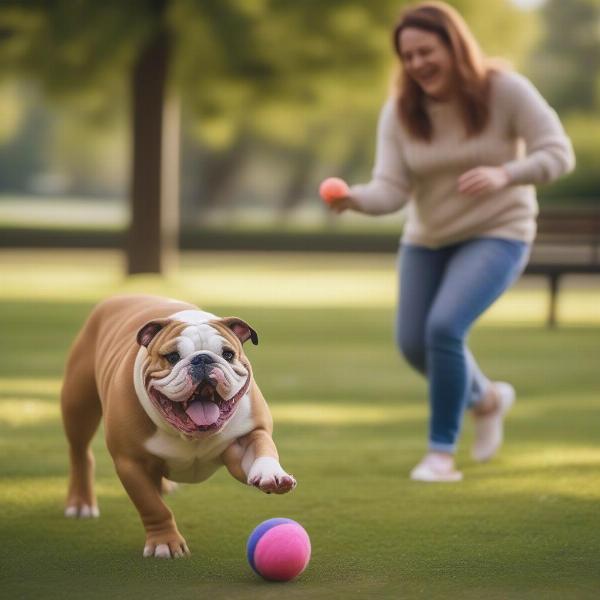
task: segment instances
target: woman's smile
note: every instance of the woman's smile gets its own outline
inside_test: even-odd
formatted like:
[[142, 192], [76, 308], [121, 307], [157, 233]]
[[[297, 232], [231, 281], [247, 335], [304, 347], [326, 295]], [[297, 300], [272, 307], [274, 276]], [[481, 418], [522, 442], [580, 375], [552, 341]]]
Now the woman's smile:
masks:
[[450, 51], [438, 36], [430, 31], [409, 27], [401, 31], [399, 45], [404, 68], [409, 76], [420, 86], [427, 95], [436, 100], [446, 100], [452, 95], [454, 86], [454, 61]]

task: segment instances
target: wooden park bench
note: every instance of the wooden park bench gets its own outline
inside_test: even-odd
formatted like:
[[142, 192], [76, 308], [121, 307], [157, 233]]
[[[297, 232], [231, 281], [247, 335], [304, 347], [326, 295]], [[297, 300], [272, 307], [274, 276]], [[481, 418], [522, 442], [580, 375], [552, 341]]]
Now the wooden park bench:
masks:
[[557, 301], [561, 276], [568, 274], [600, 274], [600, 208], [562, 208], [545, 208], [541, 210], [538, 219], [538, 233], [533, 247], [530, 261], [525, 271], [526, 275], [539, 275], [548, 277], [550, 296], [547, 324], [550, 328], [557, 325]]

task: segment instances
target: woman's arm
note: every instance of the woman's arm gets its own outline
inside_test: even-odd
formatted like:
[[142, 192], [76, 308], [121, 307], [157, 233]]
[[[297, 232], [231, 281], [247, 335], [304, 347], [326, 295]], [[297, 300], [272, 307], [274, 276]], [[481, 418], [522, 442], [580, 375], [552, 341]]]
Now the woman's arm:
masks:
[[401, 150], [400, 144], [399, 125], [393, 100], [388, 100], [381, 111], [378, 124], [375, 160], [372, 180], [365, 184], [351, 186], [346, 208], [373, 215], [378, 215], [391, 213], [400, 209], [408, 202], [410, 195], [410, 179]]
[[526, 156], [508, 162], [500, 166], [482, 166], [471, 169], [460, 176], [457, 183], [458, 192], [470, 196], [477, 196], [497, 191], [511, 185], [538, 184], [550, 182], [574, 168], [575, 160], [571, 144], [556, 113], [527, 79], [513, 72], [505, 72], [497, 75], [503, 79], [496, 83], [501, 86], [495, 101], [501, 104], [501, 108], [508, 111], [513, 134], [525, 142]]
[[508, 74], [510, 84], [509, 97], [506, 101], [511, 101], [512, 112], [511, 116], [515, 134], [525, 141], [526, 156], [505, 163], [503, 167], [508, 175], [510, 184], [537, 184], [548, 183], [573, 170], [575, 163], [575, 159], [571, 143], [557, 115], [529, 80], [515, 73]]

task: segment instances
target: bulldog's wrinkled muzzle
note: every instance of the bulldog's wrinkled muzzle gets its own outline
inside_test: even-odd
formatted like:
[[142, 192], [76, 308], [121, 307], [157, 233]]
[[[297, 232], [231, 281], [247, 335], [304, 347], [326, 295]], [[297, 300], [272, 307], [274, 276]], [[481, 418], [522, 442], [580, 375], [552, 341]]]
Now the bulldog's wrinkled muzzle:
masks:
[[[178, 397], [169, 398], [159, 387], [150, 386], [149, 395], [154, 404], [161, 412], [166, 421], [180, 431], [188, 435], [194, 435], [203, 432], [213, 432], [219, 430], [232, 415], [238, 401], [247, 389], [250, 377], [238, 392], [231, 397], [225, 392], [230, 389], [231, 385], [219, 362], [208, 354], [204, 353], [193, 356], [185, 367], [185, 380], [193, 385], [187, 397], [181, 397], [181, 392], [176, 393]], [[184, 371], [180, 371], [179, 375], [183, 376]]]

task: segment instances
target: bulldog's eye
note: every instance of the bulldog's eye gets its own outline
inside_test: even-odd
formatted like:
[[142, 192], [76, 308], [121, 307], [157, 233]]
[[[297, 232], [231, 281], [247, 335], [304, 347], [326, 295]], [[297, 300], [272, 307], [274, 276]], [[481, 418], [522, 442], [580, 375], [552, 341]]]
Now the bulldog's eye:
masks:
[[225, 350], [222, 352], [222, 356], [227, 362], [231, 362], [233, 361], [235, 357], [235, 353], [233, 351], [229, 350]]
[[172, 365], [175, 365], [180, 359], [181, 358], [178, 352], [171, 352], [173, 353], [166, 354], [165, 357], [168, 362]]

